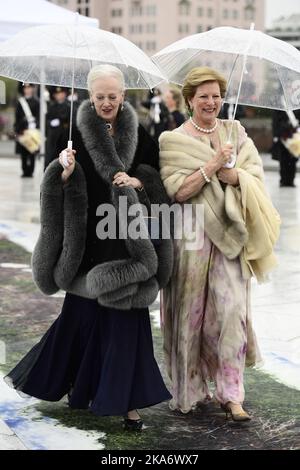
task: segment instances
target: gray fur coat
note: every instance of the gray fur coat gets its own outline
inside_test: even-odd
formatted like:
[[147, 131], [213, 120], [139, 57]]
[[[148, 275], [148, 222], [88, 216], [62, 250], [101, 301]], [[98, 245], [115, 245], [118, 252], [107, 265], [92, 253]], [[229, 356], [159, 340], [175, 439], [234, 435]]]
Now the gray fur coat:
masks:
[[[171, 275], [173, 260], [173, 250], [171, 238], [162, 240], [158, 246], [154, 246], [150, 239], [125, 239], [128, 257], [97, 264], [86, 272], [81, 272], [79, 268], [85, 252], [88, 205], [87, 179], [81, 166], [77, 161], [73, 173], [64, 186], [61, 180], [62, 168], [57, 159], [47, 167], [41, 187], [41, 225], [40, 234], [32, 258], [33, 277], [38, 287], [45, 294], [50, 295], [61, 289], [84, 297], [98, 300], [99, 304], [110, 307], [127, 310], [149, 306], [155, 299], [160, 288], [166, 285]], [[104, 121], [92, 110], [87, 99], [80, 107], [77, 116], [77, 126], [84, 144], [84, 149], [93, 162], [93, 169], [109, 187], [111, 204], [118, 210], [119, 196], [127, 196], [128, 207], [139, 203], [139, 192], [130, 187], [116, 187], [111, 184], [114, 174], [119, 171], [129, 172], [133, 165], [138, 144], [138, 120], [135, 112], [129, 104], [125, 103], [124, 110], [118, 117], [114, 140], [108, 133]], [[168, 200], [158, 172], [148, 164], [141, 164], [136, 167], [134, 176], [138, 177], [143, 183], [145, 191], [140, 192], [145, 194], [150, 203], [164, 203]], [[125, 231], [133, 218], [127, 215], [127, 219], [120, 214], [118, 222], [121, 229]]]

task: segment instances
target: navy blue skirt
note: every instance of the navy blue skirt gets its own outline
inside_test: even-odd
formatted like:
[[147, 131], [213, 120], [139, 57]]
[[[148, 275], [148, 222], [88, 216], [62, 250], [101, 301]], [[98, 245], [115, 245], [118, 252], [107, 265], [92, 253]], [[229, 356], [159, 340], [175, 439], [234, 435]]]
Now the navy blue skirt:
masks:
[[108, 308], [99, 305], [96, 300], [91, 300], [70, 294], [66, 294], [61, 314], [41, 339], [7, 376], [14, 387], [31, 396], [48, 401], [59, 401], [64, 395], [69, 394], [69, 404], [71, 408], [82, 409], [90, 408], [92, 412], [98, 415], [124, 415], [130, 410], [148, 407], [170, 399], [171, 395], [166, 388], [154, 356], [149, 312], [147, 308], [127, 311]]

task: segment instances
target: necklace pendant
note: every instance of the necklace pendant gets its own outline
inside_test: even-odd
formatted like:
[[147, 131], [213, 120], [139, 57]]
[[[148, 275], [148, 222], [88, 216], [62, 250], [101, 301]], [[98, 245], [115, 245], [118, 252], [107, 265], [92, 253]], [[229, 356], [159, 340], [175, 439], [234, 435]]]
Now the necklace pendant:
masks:
[[108, 131], [112, 130], [112, 124], [108, 122], [106, 122], [106, 127]]

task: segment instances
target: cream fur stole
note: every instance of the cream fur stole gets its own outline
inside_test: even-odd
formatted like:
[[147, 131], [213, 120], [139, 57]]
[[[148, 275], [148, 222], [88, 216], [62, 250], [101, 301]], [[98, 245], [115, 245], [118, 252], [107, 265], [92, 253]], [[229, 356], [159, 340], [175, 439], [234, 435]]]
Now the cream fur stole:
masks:
[[[204, 204], [204, 229], [208, 236], [224, 255], [230, 259], [240, 256], [243, 275], [245, 279], [255, 275], [260, 283], [266, 279], [266, 275], [276, 264], [276, 259], [273, 253], [273, 247], [279, 235], [280, 217], [273, 205], [265, 189], [262, 161], [252, 140], [248, 138], [242, 146], [237, 157], [236, 168], [239, 174], [240, 185], [236, 187], [228, 185], [224, 192], [216, 175], [212, 176], [211, 183], [205, 185], [200, 192], [189, 200], [190, 204]], [[173, 198], [183, 183], [186, 177], [195, 172], [215, 155], [215, 151], [206, 144], [195, 139], [177, 132], [164, 132], [160, 137], [160, 167], [161, 176], [168, 195]]]

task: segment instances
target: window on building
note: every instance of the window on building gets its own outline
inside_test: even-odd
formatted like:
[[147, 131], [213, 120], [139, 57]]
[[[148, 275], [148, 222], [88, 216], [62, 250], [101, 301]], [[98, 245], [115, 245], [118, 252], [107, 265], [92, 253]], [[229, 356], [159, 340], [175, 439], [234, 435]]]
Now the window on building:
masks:
[[156, 24], [154, 23], [150, 23], [146, 24], [146, 32], [149, 33], [155, 33], [156, 31]]
[[179, 24], [178, 27], [178, 32], [181, 33], [188, 33], [189, 31], [189, 24]]
[[[90, 16], [90, 4], [89, 0], [77, 0], [77, 6], [78, 4], [77, 11], [78, 13], [86, 16]], [[65, 3], [67, 3], [66, 0]]]
[[113, 33], [120, 35], [122, 35], [122, 27], [112, 27], [111, 30]]
[[123, 10], [121, 9], [112, 9], [111, 12], [111, 16], [114, 17], [121, 17], [123, 13]]
[[233, 10], [232, 13], [232, 18], [234, 19], [238, 19], [239, 15], [239, 14], [238, 10]]
[[197, 33], [201, 33], [203, 30], [203, 26], [201, 25], [197, 25], [196, 30]]
[[135, 8], [136, 17], [137, 16], [142, 16], [143, 12], [143, 10], [142, 6], [139, 6]]
[[212, 8], [208, 8], [207, 11], [207, 17], [212, 18], [213, 16], [213, 9]]
[[142, 9], [141, 0], [132, 0], [131, 3], [131, 5], [130, 12], [132, 16], [141, 16], [142, 14]]
[[151, 16], [155, 16], [156, 14], [156, 5], [147, 5], [146, 8], [146, 15]]
[[180, 0], [178, 4], [179, 12], [180, 15], [189, 15], [191, 10], [191, 4], [189, 0]]
[[156, 41], [147, 41], [146, 44], [146, 50], [150, 52], [154, 52], [156, 49]]
[[245, 7], [244, 12], [244, 16], [245, 20], [254, 20], [255, 18], [255, 8], [253, 6], [249, 5]]
[[202, 7], [198, 7], [197, 10], [197, 16], [202, 17], [203, 15], [203, 8]]
[[228, 12], [229, 14], [228, 9], [224, 9], [223, 11], [223, 15], [222, 15], [224, 19], [227, 19], [229, 15], [228, 16]]

